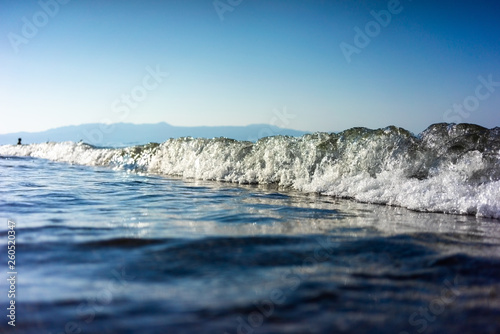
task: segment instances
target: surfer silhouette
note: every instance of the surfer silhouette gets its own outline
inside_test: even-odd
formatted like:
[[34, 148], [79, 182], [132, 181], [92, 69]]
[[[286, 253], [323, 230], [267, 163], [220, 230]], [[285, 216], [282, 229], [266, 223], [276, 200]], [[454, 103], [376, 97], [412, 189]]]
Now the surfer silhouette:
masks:
[[22, 142], [22, 138], [18, 138], [18, 142], [17, 145], [22, 145], [21, 140]]

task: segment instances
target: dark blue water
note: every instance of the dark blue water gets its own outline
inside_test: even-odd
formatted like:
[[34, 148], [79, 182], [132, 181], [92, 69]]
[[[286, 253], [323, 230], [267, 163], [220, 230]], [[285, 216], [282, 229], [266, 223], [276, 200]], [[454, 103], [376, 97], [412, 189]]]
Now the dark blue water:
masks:
[[[37, 158], [0, 158], [0, 239], [3, 277], [0, 286], [1, 318], [0, 333], [357, 333], [500, 333], [500, 221], [475, 217], [412, 212], [402, 208], [361, 204], [350, 201], [289, 191], [270, 186], [240, 186], [232, 184], [175, 179], [52, 162]], [[7, 324], [7, 219], [16, 222], [16, 328]]]

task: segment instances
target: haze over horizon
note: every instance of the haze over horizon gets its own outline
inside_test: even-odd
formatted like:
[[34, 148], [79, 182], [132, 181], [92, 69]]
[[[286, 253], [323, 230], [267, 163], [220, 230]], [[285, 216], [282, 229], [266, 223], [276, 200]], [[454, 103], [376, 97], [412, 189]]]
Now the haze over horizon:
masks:
[[1, 134], [19, 132], [38, 132], [63, 126], [105, 122], [142, 124], [164, 122], [176, 126], [242, 126], [252, 124], [268, 124], [297, 130], [335, 132], [358, 126], [377, 128], [394, 125], [419, 133], [431, 124], [440, 122], [473, 123], [490, 128], [500, 125], [500, 46], [498, 42], [500, 5], [495, 1], [472, 2], [391, 0], [370, 2], [274, 0], [270, 1], [249, 0], [133, 1], [106, 3], [97, 1], [51, 0], [16, 2], [0, 0], [1, 63], [0, 84]]

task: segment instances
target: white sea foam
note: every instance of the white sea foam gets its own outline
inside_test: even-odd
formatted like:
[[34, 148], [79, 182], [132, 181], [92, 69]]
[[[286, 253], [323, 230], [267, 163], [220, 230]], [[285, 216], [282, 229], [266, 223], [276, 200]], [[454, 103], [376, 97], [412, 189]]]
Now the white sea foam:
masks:
[[98, 148], [82, 143], [49, 143], [17, 146], [13, 145], [0, 146], [0, 156], [30, 156], [77, 164], [106, 166], [190, 178], [241, 183], [277, 184], [301, 191], [322, 193], [326, 195], [353, 198], [362, 202], [386, 204], [405, 207], [413, 210], [475, 215], [500, 219], [500, 128], [488, 130], [475, 125], [461, 124], [457, 125], [437, 124], [430, 127], [417, 137], [403, 129], [392, 127], [376, 130], [356, 128], [337, 134], [318, 133], [297, 138], [280, 136], [264, 138], [255, 143], [238, 141], [224, 138], [204, 139], [182, 138], [169, 140], [161, 144], [151, 144], [120, 149]]

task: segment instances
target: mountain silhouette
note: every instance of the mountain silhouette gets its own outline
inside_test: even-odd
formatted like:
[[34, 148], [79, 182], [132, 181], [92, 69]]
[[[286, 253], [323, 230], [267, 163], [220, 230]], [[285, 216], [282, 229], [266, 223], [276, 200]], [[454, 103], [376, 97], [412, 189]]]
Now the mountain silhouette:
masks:
[[308, 132], [277, 127], [267, 124], [256, 124], [245, 126], [209, 126], [185, 127], [173, 126], [164, 122], [153, 124], [137, 124], [125, 123], [105, 124], [97, 123], [60, 127], [40, 132], [22, 132], [6, 134], [0, 134], [0, 145], [17, 144], [18, 138], [22, 138], [22, 143], [26, 144], [47, 142], [82, 141], [97, 146], [111, 146], [116, 147], [145, 144], [151, 142], [161, 143], [171, 138], [187, 137], [204, 138], [225, 137], [238, 140], [255, 141], [263, 137], [279, 135], [300, 136]]

